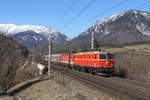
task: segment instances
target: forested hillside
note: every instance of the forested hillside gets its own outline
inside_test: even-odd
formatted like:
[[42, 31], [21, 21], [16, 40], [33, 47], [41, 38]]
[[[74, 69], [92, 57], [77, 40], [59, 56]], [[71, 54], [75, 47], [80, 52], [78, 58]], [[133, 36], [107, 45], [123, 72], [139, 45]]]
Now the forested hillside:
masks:
[[12, 83], [13, 78], [14, 80], [16, 70], [21, 66], [23, 65], [25, 60], [28, 55], [28, 50], [23, 46], [18, 43], [11, 38], [9, 38], [1, 34], [0, 35], [0, 91], [1, 89], [5, 89], [9, 88]]

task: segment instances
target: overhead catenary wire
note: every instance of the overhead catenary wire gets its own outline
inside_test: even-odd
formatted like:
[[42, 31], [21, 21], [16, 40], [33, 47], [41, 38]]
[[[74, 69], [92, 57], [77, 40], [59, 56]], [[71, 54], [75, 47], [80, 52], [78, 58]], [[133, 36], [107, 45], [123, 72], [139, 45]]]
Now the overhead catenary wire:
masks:
[[62, 27], [62, 29], [66, 28], [66, 27], [78, 18], [85, 10], [89, 8], [92, 4], [93, 2], [94, 4], [95, 0], [91, 0], [88, 4], [87, 6], [86, 6], [75, 16], [66, 24]]
[[150, 10], [144, 10], [148, 12], [150, 11]]
[[[113, 10], [112, 9], [116, 8], [116, 7], [120, 6], [125, 3], [129, 1], [130, 0], [124, 0], [122, 1], [108, 9], [96, 16], [89, 19], [88, 20], [88, 21], [91, 20], [97, 19], [99, 17], [104, 15], [104, 14], [109, 12]], [[132, 9], [136, 9], [150, 2], [150, 0], [149, 1], [143, 2], [143, 3], [139, 5]], [[149, 10], [148, 9], [148, 11], [149, 11]], [[87, 21], [86, 22], [87, 24]], [[84, 24], [85, 24], [85, 23], [84, 22]], [[82, 25], [82, 24], [81, 23], [81, 25]]]
[[[122, 5], [123, 4], [124, 4], [130, 0], [124, 0], [122, 1], [108, 9], [96, 16], [92, 18], [88, 19], [88, 22], [87, 20], [84, 24], [85, 26], [85, 23], [89, 22], [89, 20], [93, 20], [98, 18], [98, 17], [102, 16], [107, 13], [111, 11], [113, 10], [111, 9], [117, 8], [117, 7]], [[149, 6], [147, 4], [150, 3], [150, 0], [148, 1], [146, 1], [137, 6], [132, 8], [133, 9], [137, 9], [142, 7], [143, 9], [145, 5], [147, 5], [146, 7], [147, 7]], [[150, 10], [146, 10], [146, 11], [150, 11]], [[78, 26], [77, 26], [78, 28], [80, 27]], [[80, 26], [82, 25], [81, 23]], [[73, 29], [74, 29], [74, 28], [73, 27]]]
[[[53, 28], [58, 25], [58, 24], [63, 21], [66, 16], [72, 9], [80, 0], [74, 0], [69, 7], [65, 10], [63, 14], [59, 17], [58, 18], [59, 23], [56, 23], [53, 24], [49, 27]], [[60, 30], [61, 30], [61, 29], [60, 28]]]
[[[64, 12], [62, 15], [62, 17], [61, 15], [58, 19], [59, 22], [62, 21], [71, 10], [75, 5], [76, 4], [78, 0], [74, 0], [71, 4]], [[59, 23], [54, 23], [56, 24], [52, 24], [51, 27], [53, 27], [57, 25]]]
[[[93, 20], [99, 17], [100, 16], [105, 15], [103, 14], [107, 13], [113, 9], [123, 4], [128, 1], [130, 0], [122, 0], [124, 1], [120, 2], [114, 6], [108, 9], [101, 13], [97, 16], [90, 19], [88, 20]], [[149, 3], [150, 3], [150, 0], [145, 2], [144, 2], [141, 4], [133, 8], [133, 9], [137, 9], [141, 7], [143, 8], [142, 9], [146, 7], [143, 7], [145, 5]], [[150, 5], [145, 6], [148, 7]], [[146, 10], [149, 11], [150, 11], [150, 10]]]
[[[77, 2], [79, 0], [74, 0], [71, 4], [65, 11], [63, 15], [58, 18], [59, 21], [62, 21], [66, 15], [70, 12], [73, 7]], [[50, 27], [52, 28], [53, 27], [57, 25], [57, 23], [53, 23]]]
[[101, 16], [104, 15], [104, 14], [109, 12], [113, 10], [111, 9], [118, 8], [116, 7], [120, 6], [130, 0], [124, 0], [120, 2], [110, 8], [106, 10], [94, 17], [89, 19], [89, 20], [93, 20], [96, 19]]
[[[49, 32], [49, 43], [48, 41], [49, 45], [48, 44], [49, 48], [48, 46], [49, 51], [49, 55], [48, 59], [49, 57], [48, 64], [48, 75], [51, 76], [51, 70], [50, 72], [51, 67], [50, 69], [51, 65], [50, 67], [51, 63], [51, 36]], [[62, 21], [64, 18], [70, 11], [76, 3], [78, 0], [74, 0], [70, 6], [69, 7], [59, 19], [59, 21]], [[53, 27], [58, 24], [55, 23], [50, 26]], [[49, 30], [50, 32], [50, 29]]]
[[74, 0], [71, 4], [65, 11], [63, 15], [59, 18], [59, 21], [62, 21], [65, 17], [71, 10], [77, 2], [79, 0]]
[[[129, 1], [130, 0], [124, 0], [111, 7], [107, 9], [101, 13], [94, 17], [88, 19], [88, 21], [85, 21], [82, 25], [81, 23], [78, 27], [77, 25], [78, 29], [80, 25], [81, 26], [86, 25], [86, 23], [92, 20], [96, 20], [98, 17], [102, 16], [107, 13], [111, 11], [113, 10], [111, 9], [114, 9], [118, 7], [119, 6], [120, 6]], [[74, 27], [73, 29], [75, 29]]]
[[139, 9], [139, 10], [144, 11], [148, 11], [143, 9], [147, 9], [145, 8], [150, 9], [146, 7], [150, 7], [150, 4], [149, 4], [145, 6]]
[[[58, 16], [58, 20], [59, 22], [63, 20], [68, 13], [70, 12], [73, 7], [77, 2], [79, 0], [74, 0], [71, 4], [64, 12], [59, 18]], [[51, 27], [53, 27], [57, 25], [59, 23], [55, 23], [50, 26]]]
[[137, 6], [132, 9], [137, 9], [144, 6], [145, 4], [150, 3], [150, 0], [148, 1], [146, 1], [141, 4], [140, 4]]

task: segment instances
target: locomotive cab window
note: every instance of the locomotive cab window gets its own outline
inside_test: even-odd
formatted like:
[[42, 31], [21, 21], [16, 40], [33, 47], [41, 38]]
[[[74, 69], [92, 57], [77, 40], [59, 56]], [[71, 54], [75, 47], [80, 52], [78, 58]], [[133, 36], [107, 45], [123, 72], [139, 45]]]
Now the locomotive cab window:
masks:
[[94, 59], [96, 59], [96, 53], [94, 56]]
[[106, 59], [106, 55], [102, 54], [100, 54], [100, 59]]
[[75, 59], [75, 57], [76, 56], [72, 55], [72, 59]]
[[109, 54], [108, 57], [108, 59], [114, 59], [114, 56], [111, 54]]

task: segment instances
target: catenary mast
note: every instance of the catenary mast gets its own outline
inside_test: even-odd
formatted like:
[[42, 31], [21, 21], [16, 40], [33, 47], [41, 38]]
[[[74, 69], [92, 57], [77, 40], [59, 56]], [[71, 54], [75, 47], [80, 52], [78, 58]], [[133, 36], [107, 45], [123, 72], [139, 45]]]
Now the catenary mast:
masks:
[[92, 33], [91, 46], [91, 50], [94, 50], [94, 33], [92, 29]]
[[50, 66], [51, 62], [51, 41], [50, 28], [49, 30], [49, 50], [48, 63], [48, 74], [50, 77], [51, 73], [50, 68], [51, 64]]

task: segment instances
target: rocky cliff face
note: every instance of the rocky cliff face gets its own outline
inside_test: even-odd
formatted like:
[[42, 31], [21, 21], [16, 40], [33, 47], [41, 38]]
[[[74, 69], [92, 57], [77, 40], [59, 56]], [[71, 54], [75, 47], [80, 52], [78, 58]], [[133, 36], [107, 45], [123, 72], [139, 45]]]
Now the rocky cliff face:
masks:
[[71, 42], [72, 43], [82, 44], [89, 43], [91, 40], [91, 33], [93, 32], [97, 41], [101, 41], [110, 43], [119, 44], [131, 42], [148, 41], [150, 40], [150, 13], [148, 12], [139, 11], [135, 10], [129, 10], [116, 15], [114, 15], [109, 18], [105, 18], [100, 21], [96, 21], [93, 26], [88, 29], [84, 32], [79, 35], [79, 36], [74, 38]]

